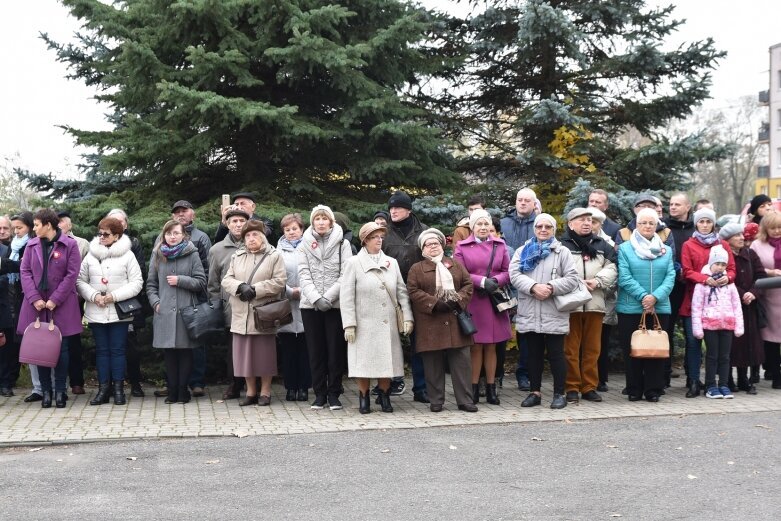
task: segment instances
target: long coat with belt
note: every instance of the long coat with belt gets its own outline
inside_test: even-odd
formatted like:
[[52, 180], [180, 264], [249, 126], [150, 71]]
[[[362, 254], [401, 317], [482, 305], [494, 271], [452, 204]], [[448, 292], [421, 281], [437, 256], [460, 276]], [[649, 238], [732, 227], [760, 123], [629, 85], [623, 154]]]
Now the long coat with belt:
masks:
[[363, 248], [357, 254], [346, 262], [340, 289], [340, 308], [343, 327], [355, 327], [356, 337], [355, 342], [349, 343], [347, 352], [349, 376], [360, 378], [386, 378], [404, 375], [403, 356], [395, 310], [396, 302], [400, 305], [405, 321], [413, 321], [413, 316], [406, 288], [397, 261], [381, 252], [376, 263]]
[[[758, 365], [764, 362], [764, 346], [760, 330], [758, 326], [757, 300], [748, 305], [741, 304], [744, 323], [744, 334], [740, 337], [733, 337], [730, 353], [730, 360], [731, 366], [740, 367], [746, 367]], [[734, 256], [736, 265], [736, 274], [735, 285], [741, 300], [746, 292], [750, 292], [758, 297], [758, 292], [754, 289], [754, 284], [758, 279], [767, 277], [765, 270], [756, 252], [745, 246]]]
[[[231, 258], [230, 266], [222, 282], [222, 288], [230, 297], [230, 306], [232, 315], [230, 325], [230, 332], [245, 335], [253, 335], [266, 334], [275, 335], [277, 331], [270, 331], [262, 333], [255, 327], [253, 307], [279, 298], [284, 293], [287, 277], [284, 262], [279, 252], [271, 245], [267, 243], [258, 251], [254, 253], [242, 248]], [[251, 285], [255, 291], [256, 297], [252, 301], [242, 302], [236, 294], [239, 287], [243, 282]], [[259, 262], [263, 263], [255, 270], [256, 266]]]
[[[427, 258], [411, 266], [407, 280], [407, 286], [414, 316], [416, 331], [416, 352], [433, 351], [470, 346], [474, 343], [471, 335], [463, 335], [453, 312], [438, 312], [433, 309], [438, 300], [436, 296], [436, 264]], [[473, 284], [468, 272], [461, 264], [445, 256], [442, 261], [452, 276], [455, 289], [461, 298], [458, 302], [459, 307], [463, 310], [467, 308], [473, 294]]]
[[[487, 276], [495, 278], [501, 287], [510, 284], [509, 267], [509, 257], [505, 243], [502, 239], [489, 236], [486, 240], [478, 242], [474, 235], [470, 235], [467, 239], [458, 243], [455, 250], [454, 259], [466, 268], [475, 288], [480, 288], [482, 280]], [[469, 305], [468, 309], [478, 330], [474, 335], [474, 342], [480, 344], [492, 344], [508, 340], [512, 335], [509, 315], [507, 311], [496, 313], [493, 308], [491, 301], [487, 293], [478, 289], [474, 293]], [[490, 268], [489, 263], [495, 246], [495, 250]]]
[[[206, 292], [207, 278], [196, 247], [191, 241], [185, 248], [181, 255], [173, 259], [166, 259], [156, 248], [151, 257], [147, 285], [147, 295], [153, 311], [158, 303], [160, 307], [153, 317], [153, 348], [194, 348], [198, 344], [190, 339], [181, 315], [181, 308], [197, 304], [200, 296]], [[167, 283], [167, 275], [176, 275], [178, 279], [177, 286], [172, 286]]]
[[[31, 238], [27, 244], [20, 266], [20, 277], [24, 299], [21, 306], [17, 332], [22, 334], [26, 327], [40, 315], [35, 309], [33, 303], [39, 300], [52, 300], [56, 305], [54, 312], [54, 321], [64, 337], [79, 334], [83, 331], [76, 287], [81, 263], [81, 256], [76, 241], [64, 234], [59, 234], [50, 253], [47, 274], [48, 290], [39, 290], [43, 269], [43, 248], [39, 237]], [[45, 318], [50, 314], [42, 312], [40, 317]]]
[[[768, 323], [767, 327], [760, 329], [762, 338], [764, 341], [777, 343], [781, 342], [781, 289], [765, 289], [757, 296], [762, 302], [767, 314]], [[774, 247], [767, 242], [756, 240], [750, 246], [751, 250], [755, 251], [764, 268], [771, 269], [775, 269], [774, 258]]]

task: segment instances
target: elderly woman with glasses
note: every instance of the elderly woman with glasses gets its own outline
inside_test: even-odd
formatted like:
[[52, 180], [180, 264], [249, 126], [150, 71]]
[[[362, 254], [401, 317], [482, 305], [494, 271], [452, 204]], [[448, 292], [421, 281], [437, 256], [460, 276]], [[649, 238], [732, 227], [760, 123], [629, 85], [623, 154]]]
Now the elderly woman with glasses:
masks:
[[422, 358], [431, 411], [437, 413], [443, 411], [446, 367], [449, 367], [453, 388], [458, 409], [467, 412], [477, 412], [471, 384], [472, 370], [470, 349], [473, 342], [472, 336], [463, 334], [454, 313], [466, 310], [472, 297], [473, 285], [469, 273], [463, 265], [444, 255], [445, 236], [438, 229], [430, 228], [421, 233], [417, 241], [424, 259], [411, 266], [408, 276], [407, 286], [417, 329], [417, 339], [416, 348]]
[[544, 362], [544, 355], [546, 351], [553, 378], [554, 395], [550, 407], [554, 409], [564, 408], [567, 404], [564, 394], [566, 370], [564, 355], [564, 338], [569, 332], [570, 321], [568, 312], [559, 311], [554, 302], [553, 295], [569, 293], [577, 288], [579, 279], [570, 250], [565, 247], [555, 238], [556, 220], [550, 215], [542, 212], [534, 219], [534, 236], [516, 251], [510, 265], [510, 275], [512, 283], [518, 291], [518, 310], [515, 318], [516, 330], [528, 346], [528, 362], [531, 393], [521, 403], [521, 407], [533, 407], [541, 404], [541, 384]]
[[654, 326], [654, 313], [658, 316], [662, 329], [666, 328], [671, 310], [669, 298], [675, 279], [675, 272], [672, 249], [664, 244], [656, 231], [659, 220], [656, 209], [644, 208], [637, 213], [636, 226], [627, 242], [622, 243], [618, 250], [618, 278], [619, 294], [616, 308], [618, 316], [619, 339], [623, 350], [626, 367], [626, 386], [629, 401], [637, 401], [643, 398], [650, 402], [658, 402], [665, 385], [665, 358], [634, 358], [630, 357], [632, 333], [638, 328], [643, 312], [647, 312], [646, 325], [651, 330]]
[[[392, 377], [404, 375], [404, 366], [400, 334], [411, 334], [413, 325], [412, 313], [406, 289], [397, 261], [384, 253], [381, 248], [386, 231], [384, 226], [371, 222], [363, 225], [358, 233], [362, 247], [358, 254], [346, 262], [340, 290], [341, 316], [347, 343], [348, 375], [357, 379], [359, 394], [359, 412], [364, 415], [370, 412], [369, 378], [377, 378], [380, 392], [377, 399], [382, 411], [387, 413], [394, 412], [390, 400], [390, 383]], [[397, 318], [397, 305], [403, 316], [400, 330]]]
[[131, 248], [131, 240], [124, 233], [123, 224], [116, 218], [103, 218], [98, 225], [98, 235], [89, 244], [89, 252], [83, 261], [77, 282], [77, 288], [85, 303], [85, 319], [89, 323], [96, 345], [96, 363], [99, 385], [98, 394], [90, 401], [90, 405], [108, 404], [110, 397], [109, 382], [113, 382], [114, 405], [126, 405], [124, 385], [126, 365], [126, 350], [128, 335], [128, 327], [134, 318], [120, 319], [114, 304], [134, 297], [141, 291], [143, 283], [141, 270]]

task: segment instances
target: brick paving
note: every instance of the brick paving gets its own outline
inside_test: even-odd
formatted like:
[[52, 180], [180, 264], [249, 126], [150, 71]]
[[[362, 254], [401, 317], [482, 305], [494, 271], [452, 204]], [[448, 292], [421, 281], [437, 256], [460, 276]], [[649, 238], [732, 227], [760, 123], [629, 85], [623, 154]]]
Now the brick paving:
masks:
[[88, 402], [97, 390], [89, 387], [86, 395], [71, 396], [65, 409], [42, 409], [39, 402], [24, 403], [25, 390], [17, 390], [17, 396], [0, 399], [0, 446], [55, 444], [103, 440], [181, 437], [279, 435], [366, 430], [378, 430], [555, 421], [570, 421], [652, 416], [781, 411], [781, 391], [771, 389], [769, 382], [763, 381], [757, 385], [759, 393], [753, 396], [738, 392], [733, 400], [685, 399], [684, 379], [677, 379], [658, 403], [630, 402], [620, 393], [624, 375], [616, 374], [611, 379], [611, 391], [602, 394], [604, 401], [600, 403], [581, 402], [553, 411], [548, 406], [553, 393], [549, 381], [543, 388], [543, 405], [523, 410], [519, 404], [527, 393], [519, 391], [512, 383], [512, 377], [506, 378], [507, 384], [501, 392], [501, 406], [479, 403], [480, 411], [472, 414], [458, 411], [449, 384], [444, 412], [436, 414], [430, 412], [427, 405], [414, 402], [411, 391], [392, 399], [395, 411], [391, 414], [382, 413], [374, 404], [372, 414], [362, 415], [358, 412], [357, 389], [352, 381], [345, 380], [346, 393], [342, 398], [343, 410], [310, 410], [308, 402], [285, 402], [285, 389], [275, 382], [271, 407], [239, 407], [236, 400], [221, 401], [222, 387], [207, 387], [207, 395], [186, 404], [166, 405], [163, 398], [152, 397], [152, 387], [146, 387], [147, 396], [143, 398], [128, 397], [127, 406], [104, 405], [91, 407]]

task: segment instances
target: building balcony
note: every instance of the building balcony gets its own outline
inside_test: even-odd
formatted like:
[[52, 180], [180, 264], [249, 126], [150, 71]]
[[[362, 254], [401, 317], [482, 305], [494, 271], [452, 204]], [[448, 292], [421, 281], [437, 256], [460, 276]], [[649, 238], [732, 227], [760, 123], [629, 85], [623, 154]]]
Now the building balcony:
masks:
[[757, 166], [757, 178], [761, 179], [768, 178], [769, 178], [769, 175], [770, 167], [766, 165], [764, 166]]
[[758, 133], [758, 143], [764, 144], [769, 142], [769, 137], [770, 131], [768, 123], [763, 123], [760, 127]]
[[770, 100], [769, 97], [769, 90], [763, 90], [758, 93], [758, 103], [761, 105], [768, 105]]

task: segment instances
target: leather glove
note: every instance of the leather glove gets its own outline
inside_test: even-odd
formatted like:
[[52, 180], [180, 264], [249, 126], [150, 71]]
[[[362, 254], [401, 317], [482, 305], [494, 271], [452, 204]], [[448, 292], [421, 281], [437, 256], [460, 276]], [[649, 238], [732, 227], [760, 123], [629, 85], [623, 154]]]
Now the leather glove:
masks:
[[483, 284], [483, 289], [488, 293], [492, 293], [499, 289], [499, 285], [496, 279], [494, 278], [486, 278]]
[[448, 305], [445, 301], [441, 300], [438, 300], [433, 307], [433, 311], [442, 313], [451, 311]]
[[332, 305], [330, 301], [324, 297], [320, 297], [314, 304], [315, 307], [318, 311], [325, 312], [329, 310], [332, 309]]
[[345, 341], [349, 344], [351, 344], [355, 342], [356, 336], [356, 327], [354, 326], [349, 326], [351, 327], [346, 327], [344, 330], [344, 335]]
[[256, 295], [254, 288], [250, 285], [246, 283], [241, 283], [237, 290], [237, 295], [239, 296], [240, 300], [244, 302], [248, 302], [254, 299]]
[[403, 334], [407, 336], [408, 336], [413, 332], [414, 326], [414, 322], [412, 321], [404, 321], [403, 328]]
[[446, 304], [451, 312], [460, 312], [461, 308], [457, 301], [449, 300], [446, 303]]

